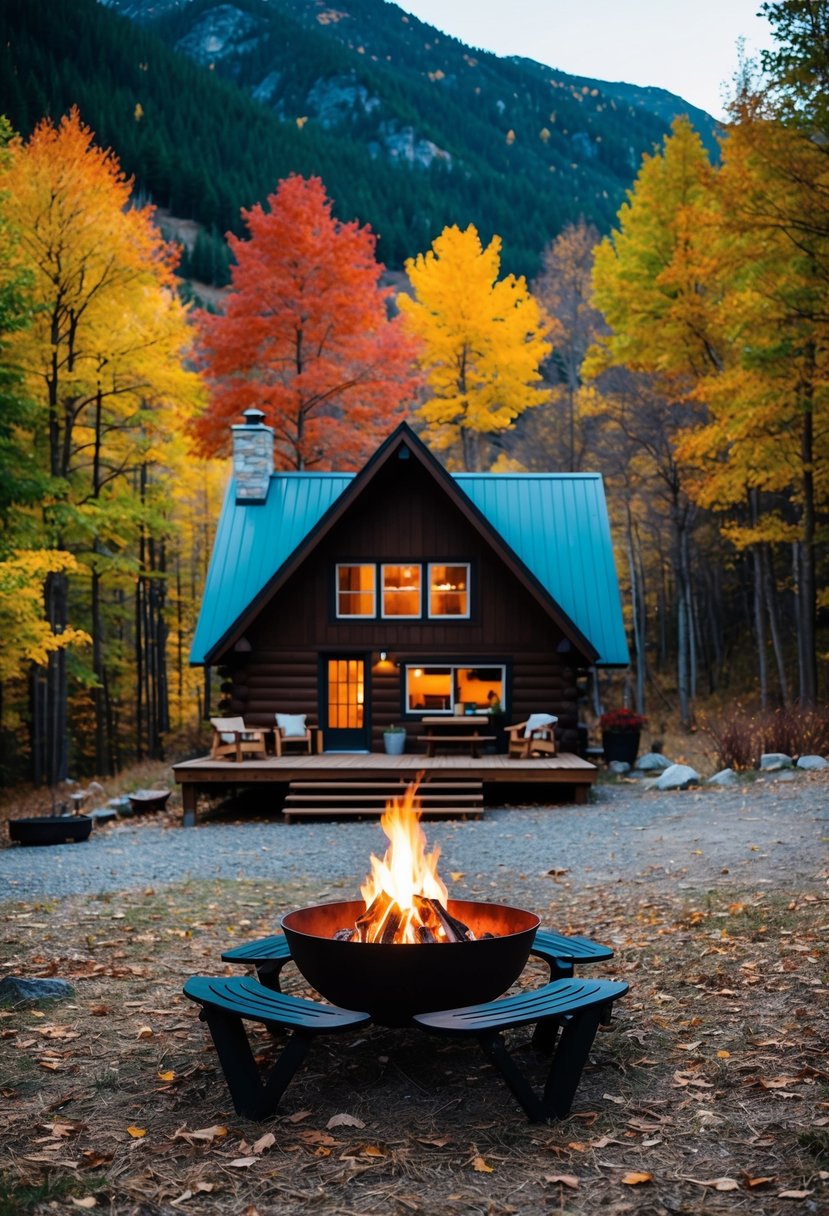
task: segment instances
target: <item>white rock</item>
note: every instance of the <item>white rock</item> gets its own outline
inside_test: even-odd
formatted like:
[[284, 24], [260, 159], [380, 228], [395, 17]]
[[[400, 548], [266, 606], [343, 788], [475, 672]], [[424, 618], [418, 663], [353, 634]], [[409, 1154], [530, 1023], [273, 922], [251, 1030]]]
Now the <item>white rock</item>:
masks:
[[733, 769], [729, 767], [718, 772], [708, 779], [707, 784], [723, 786], [728, 786], [737, 784], [739, 780]]
[[823, 757], [819, 755], [806, 755], [799, 758], [797, 762], [797, 768], [809, 771], [820, 771], [829, 768], [829, 762]]
[[646, 754], [638, 759], [636, 763], [636, 769], [645, 772], [661, 772], [667, 769], [671, 766], [672, 762], [660, 753], [651, 752]]
[[655, 787], [660, 790], [686, 789], [691, 785], [698, 785], [700, 778], [698, 773], [688, 765], [673, 764], [661, 774]]
[[765, 753], [760, 758], [760, 769], [764, 771], [776, 771], [781, 769], [792, 768], [793, 764], [792, 758], [783, 753]]
[[615, 775], [623, 775], [629, 773], [631, 769], [630, 764], [625, 761], [620, 761], [614, 760], [609, 762], [608, 767], [609, 772]]

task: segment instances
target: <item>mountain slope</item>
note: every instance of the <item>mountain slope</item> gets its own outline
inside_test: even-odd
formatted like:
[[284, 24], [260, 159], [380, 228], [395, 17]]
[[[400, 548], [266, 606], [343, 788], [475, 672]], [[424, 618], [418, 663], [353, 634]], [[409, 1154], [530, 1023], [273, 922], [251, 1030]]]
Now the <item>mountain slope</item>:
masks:
[[[607, 231], [642, 157], [664, 138], [671, 113], [689, 109], [665, 92], [577, 79], [524, 59], [505, 59], [470, 49], [381, 0], [350, 0], [334, 9], [317, 0], [191, 0], [114, 0], [108, 8], [87, 0], [5, 0], [0, 9], [0, 107], [25, 134], [43, 112], [57, 116], [75, 101], [101, 141], [113, 146], [139, 186], [161, 204], [209, 226], [240, 231], [238, 207], [262, 200], [289, 171], [322, 175], [340, 218], [368, 221], [380, 236], [379, 255], [392, 267], [426, 247], [446, 223], [476, 224], [486, 240], [495, 231], [504, 238], [504, 267], [532, 274], [543, 245], [580, 213]], [[713, 122], [696, 112], [707, 140], [713, 137]], [[140, 22], [130, 26], [113, 8]]]

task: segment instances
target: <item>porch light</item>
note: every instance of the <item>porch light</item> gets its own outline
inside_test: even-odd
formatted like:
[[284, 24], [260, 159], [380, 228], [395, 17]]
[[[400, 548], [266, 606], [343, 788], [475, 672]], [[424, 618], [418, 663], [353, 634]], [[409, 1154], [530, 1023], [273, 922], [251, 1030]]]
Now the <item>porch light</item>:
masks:
[[379, 658], [381, 662], [385, 662], [388, 658], [388, 654], [386, 650], [379, 650]]

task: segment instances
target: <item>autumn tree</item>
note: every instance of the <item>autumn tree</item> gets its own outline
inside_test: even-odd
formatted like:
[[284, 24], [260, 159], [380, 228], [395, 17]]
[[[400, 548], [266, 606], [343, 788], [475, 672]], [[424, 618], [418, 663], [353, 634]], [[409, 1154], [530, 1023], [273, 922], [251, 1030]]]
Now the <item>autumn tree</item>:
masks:
[[[45, 616], [53, 633], [62, 634], [68, 629], [70, 605], [88, 606], [93, 666], [78, 678], [91, 689], [95, 712], [96, 766], [102, 772], [111, 765], [112, 706], [108, 704], [103, 592], [107, 579], [120, 584], [111, 609], [123, 619], [129, 596], [124, 594], [142, 560], [136, 553], [148, 526], [151, 495], [146, 492], [147, 470], [167, 459], [169, 438], [198, 400], [199, 382], [181, 363], [190, 337], [183, 308], [177, 300], [173, 253], [152, 223], [152, 210], [131, 206], [131, 185], [112, 154], [95, 146], [92, 135], [75, 110], [56, 126], [45, 119], [26, 143], [14, 140], [0, 186], [9, 193], [8, 215], [19, 237], [17, 261], [31, 282], [32, 323], [10, 338], [9, 348], [37, 410], [31, 421], [30, 443], [50, 484], [37, 517], [44, 547], [68, 551], [83, 561], [85, 578], [55, 564], [45, 580]], [[32, 713], [36, 777], [54, 782], [67, 774], [68, 677], [64, 650], [50, 654], [43, 676], [35, 679]]]
[[403, 332], [398, 319], [389, 320], [387, 304], [391, 291], [378, 285], [384, 267], [375, 258], [375, 238], [369, 228], [335, 219], [321, 179], [290, 175], [267, 200], [267, 209], [258, 204], [241, 213], [251, 235], [248, 240], [227, 236], [236, 263], [231, 269], [232, 287], [223, 313], [199, 317], [201, 358], [211, 389], [211, 406], [195, 427], [203, 451], [210, 455], [227, 449], [230, 425], [252, 403], [262, 409], [275, 432], [278, 463], [285, 468], [356, 468], [399, 419], [419, 384], [414, 365], [415, 346]]
[[541, 387], [540, 365], [550, 352], [551, 321], [527, 287], [524, 278], [508, 275], [499, 281], [501, 240], [496, 235], [484, 249], [474, 225], [462, 230], [448, 226], [434, 241], [430, 250], [405, 263], [414, 295], [399, 294], [398, 303], [408, 329], [422, 344], [420, 363], [426, 374], [429, 398], [418, 412], [426, 423], [426, 439], [435, 450], [457, 450], [463, 469], [474, 470], [484, 467], [487, 443], [510, 428], [524, 411], [549, 399], [549, 390]]
[[[627, 201], [619, 211], [619, 226], [595, 251], [594, 300], [609, 328], [594, 345], [585, 369], [596, 382], [591, 411], [619, 433], [639, 456], [648, 453], [668, 499], [674, 539], [671, 560], [676, 587], [676, 640], [678, 700], [682, 722], [690, 723], [698, 669], [691, 570], [695, 506], [688, 490], [686, 472], [675, 452], [676, 435], [692, 422], [697, 409], [693, 392], [701, 376], [720, 362], [710, 298], [701, 261], [698, 204], [708, 187], [712, 170], [705, 149], [687, 119], [676, 120], [661, 152], [645, 159]], [[648, 409], [631, 408], [637, 397], [648, 402]]]
[[[588, 350], [598, 337], [602, 326], [601, 315], [593, 304], [592, 275], [595, 250], [601, 238], [598, 230], [582, 218], [575, 224], [568, 224], [543, 252], [543, 269], [533, 284], [533, 293], [556, 323], [552, 354], [547, 364], [547, 374], [554, 385], [550, 402], [532, 416], [541, 431], [540, 435], [532, 435], [535, 445], [547, 438], [546, 432], [552, 429], [554, 440], [542, 444], [546, 450], [554, 446], [557, 453], [566, 452], [564, 467], [574, 472], [582, 468], [582, 440], [577, 438], [578, 396], [582, 381], [582, 365]], [[551, 427], [551, 416], [557, 420], [563, 418], [564, 428]], [[547, 467], [551, 467], [549, 455]]]

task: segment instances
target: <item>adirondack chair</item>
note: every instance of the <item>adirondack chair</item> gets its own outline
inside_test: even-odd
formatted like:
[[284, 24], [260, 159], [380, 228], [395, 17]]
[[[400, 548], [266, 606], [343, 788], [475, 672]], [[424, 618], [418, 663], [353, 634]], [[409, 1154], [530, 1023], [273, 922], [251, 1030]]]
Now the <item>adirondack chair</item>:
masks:
[[554, 729], [557, 718], [552, 714], [533, 714], [525, 721], [505, 728], [508, 738], [508, 756], [512, 758], [527, 759], [534, 755], [545, 756], [554, 756], [556, 752]]
[[261, 755], [264, 759], [266, 755], [266, 731], [259, 728], [246, 727], [243, 717], [210, 719], [213, 735], [211, 750], [211, 759], [232, 759], [239, 762], [247, 755]]
[[313, 754], [313, 728], [307, 723], [305, 714], [293, 714], [275, 713], [276, 726], [274, 731], [276, 756], [281, 757], [295, 744], [301, 753]]

